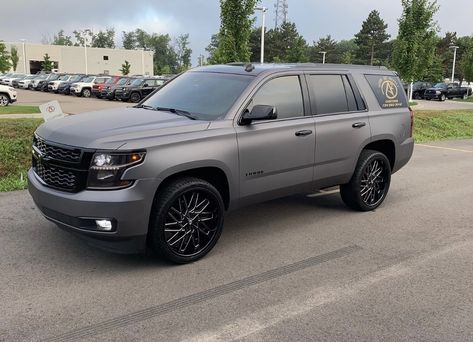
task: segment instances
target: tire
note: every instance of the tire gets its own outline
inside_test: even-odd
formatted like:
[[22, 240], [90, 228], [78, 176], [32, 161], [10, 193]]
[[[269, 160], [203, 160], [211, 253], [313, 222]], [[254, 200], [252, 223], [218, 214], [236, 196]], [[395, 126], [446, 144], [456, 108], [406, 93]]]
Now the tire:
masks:
[[[184, 177], [176, 180], [168, 185], [156, 196], [151, 215], [148, 237], [148, 245], [152, 252], [173, 263], [181, 264], [193, 262], [203, 257], [215, 246], [222, 232], [224, 217], [224, 205], [221, 195], [213, 185], [201, 179], [190, 177]], [[197, 210], [201, 214], [194, 215]]]
[[0, 107], [5, 107], [9, 105], [10, 101], [10, 99], [8, 95], [4, 94], [0, 94]]
[[[342, 199], [347, 206], [355, 210], [362, 211], [371, 211], [376, 209], [382, 204], [388, 193], [391, 179], [391, 169], [389, 160], [383, 153], [372, 150], [363, 150], [359, 159], [353, 175], [349, 183], [340, 186], [340, 191]], [[377, 171], [379, 167], [381, 170]], [[378, 176], [375, 175], [379, 172]]]
[[429, 97], [426, 98], [427, 101], [431, 101], [431, 98]]
[[130, 102], [135, 103], [136, 103], [140, 102], [141, 98], [141, 95], [139, 93], [135, 92], [133, 92], [130, 96]]
[[446, 96], [443, 94], [442, 94], [439, 99], [441, 102], [447, 101], [446, 100]]
[[81, 96], [85, 97], [86, 98], [90, 98], [91, 96], [91, 90], [87, 88], [83, 89], [81, 92]]

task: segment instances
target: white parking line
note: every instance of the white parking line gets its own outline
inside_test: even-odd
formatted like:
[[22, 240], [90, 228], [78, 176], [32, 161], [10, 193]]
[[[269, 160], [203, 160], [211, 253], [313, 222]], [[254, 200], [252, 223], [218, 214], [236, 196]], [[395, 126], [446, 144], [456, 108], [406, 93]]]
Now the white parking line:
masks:
[[469, 150], [461, 149], [452, 148], [437, 146], [422, 144], [416, 144], [416, 146], [426, 147], [438, 149], [449, 150], [453, 151], [469, 153], [473, 153], [473, 150]]

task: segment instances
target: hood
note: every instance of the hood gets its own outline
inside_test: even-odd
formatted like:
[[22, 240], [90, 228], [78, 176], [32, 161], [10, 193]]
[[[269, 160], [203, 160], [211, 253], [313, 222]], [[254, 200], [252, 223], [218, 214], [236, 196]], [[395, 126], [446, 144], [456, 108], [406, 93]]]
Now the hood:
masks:
[[43, 139], [62, 144], [77, 147], [96, 149], [117, 149], [125, 146], [127, 142], [154, 137], [187, 133], [206, 130], [210, 122], [193, 120], [167, 112], [149, 110], [138, 108], [116, 108], [107, 110], [74, 115], [50, 121], [41, 125], [36, 132]]

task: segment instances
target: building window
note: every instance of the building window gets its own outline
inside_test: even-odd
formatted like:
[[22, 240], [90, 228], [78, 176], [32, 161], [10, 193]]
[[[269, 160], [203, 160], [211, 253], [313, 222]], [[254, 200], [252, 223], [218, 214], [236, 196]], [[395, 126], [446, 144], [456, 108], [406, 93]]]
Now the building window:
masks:
[[106, 61], [110, 60], [109, 59], [109, 56], [103, 56], [103, 60]]

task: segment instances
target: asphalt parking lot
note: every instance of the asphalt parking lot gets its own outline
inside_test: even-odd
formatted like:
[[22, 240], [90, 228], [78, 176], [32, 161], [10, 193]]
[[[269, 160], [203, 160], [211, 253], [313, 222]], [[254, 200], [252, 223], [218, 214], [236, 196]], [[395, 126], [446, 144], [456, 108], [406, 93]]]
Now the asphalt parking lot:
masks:
[[40, 105], [47, 102], [55, 100], [58, 100], [64, 113], [69, 114], [77, 114], [85, 112], [100, 110], [104, 109], [124, 107], [133, 105], [134, 104], [118, 101], [111, 101], [93, 98], [84, 98], [73, 95], [65, 95], [46, 92], [36, 91], [17, 89], [18, 95], [17, 105]]
[[0, 341], [48, 340], [53, 341], [83, 340], [88, 341], [221, 341], [233, 340], [256, 341], [336, 341], [422, 341], [471, 341], [473, 337], [473, 186], [471, 179], [473, 164], [473, 139], [416, 146], [412, 162], [393, 177], [390, 193], [385, 203], [375, 212], [361, 213], [350, 211], [343, 205], [337, 191], [309, 196], [301, 195], [273, 201], [230, 213], [221, 240], [207, 257], [194, 264], [173, 267], [151, 257], [113, 255], [90, 247], [42, 218], [26, 191], [0, 194], [0, 297], [2, 301], [0, 315]]

